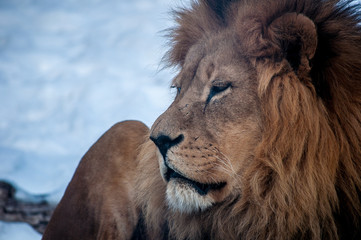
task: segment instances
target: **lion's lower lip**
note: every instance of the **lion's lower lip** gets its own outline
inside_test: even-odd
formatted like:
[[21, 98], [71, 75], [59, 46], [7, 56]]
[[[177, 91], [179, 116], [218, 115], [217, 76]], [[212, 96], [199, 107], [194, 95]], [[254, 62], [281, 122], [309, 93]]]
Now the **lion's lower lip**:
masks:
[[165, 178], [168, 183], [171, 179], [179, 179], [187, 183], [191, 186], [201, 195], [205, 195], [211, 190], [218, 190], [222, 188], [226, 185], [226, 182], [215, 183], [209, 184], [205, 184], [197, 182], [187, 178], [180, 174], [176, 172], [167, 166], [167, 171], [165, 175]]

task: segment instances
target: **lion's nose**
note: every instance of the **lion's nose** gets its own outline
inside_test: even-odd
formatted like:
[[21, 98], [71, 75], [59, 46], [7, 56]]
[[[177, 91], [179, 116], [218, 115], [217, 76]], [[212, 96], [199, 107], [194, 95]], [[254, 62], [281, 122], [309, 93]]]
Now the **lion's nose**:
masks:
[[165, 159], [165, 157], [168, 150], [168, 149], [182, 142], [184, 138], [183, 134], [180, 134], [179, 136], [173, 139], [166, 135], [160, 135], [157, 137], [155, 137], [151, 136], [150, 138], [156, 145], [159, 148], [160, 152]]

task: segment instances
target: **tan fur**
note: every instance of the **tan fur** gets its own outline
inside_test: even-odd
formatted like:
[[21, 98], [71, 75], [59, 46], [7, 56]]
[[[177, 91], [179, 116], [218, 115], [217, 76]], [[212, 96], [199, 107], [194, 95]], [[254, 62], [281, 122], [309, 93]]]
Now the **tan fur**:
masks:
[[137, 166], [136, 157], [138, 153], [138, 146], [144, 142], [148, 129], [145, 125], [139, 122], [131, 121], [127, 121], [115, 125], [107, 132], [90, 148], [81, 161], [62, 199], [55, 210], [43, 236], [43, 239], [59, 240], [72, 239], [129, 239], [133, 232], [129, 230], [136, 226], [138, 220], [139, 210], [133, 205], [134, 197], [134, 180], [137, 175], [136, 168]]
[[[168, 55], [170, 64], [181, 68], [173, 83], [179, 92], [169, 109], [158, 118], [149, 131], [138, 123], [123, 123], [112, 129], [93, 146], [83, 159], [49, 225], [43, 239], [54, 239], [72, 226], [77, 226], [65, 239], [94, 239], [223, 239], [361, 239], [361, 43], [360, 6], [347, 2], [311, 0], [251, 0], [229, 1], [203, 0], [193, 3], [191, 8], [176, 12], [177, 27], [171, 31], [172, 47]], [[197, 189], [200, 184], [208, 186], [224, 184], [203, 193]], [[150, 140], [143, 141], [150, 136], [158, 148]], [[106, 165], [100, 156], [106, 156]], [[170, 170], [179, 175], [170, 175]]]

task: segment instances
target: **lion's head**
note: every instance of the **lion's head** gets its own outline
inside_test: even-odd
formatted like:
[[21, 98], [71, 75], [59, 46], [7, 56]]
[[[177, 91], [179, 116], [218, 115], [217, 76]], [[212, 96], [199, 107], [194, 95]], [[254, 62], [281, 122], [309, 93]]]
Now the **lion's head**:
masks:
[[162, 176], [167, 182], [167, 194], [168, 202], [174, 209], [187, 212], [191, 212], [205, 209], [214, 204], [222, 201], [232, 193], [239, 192], [240, 172], [248, 162], [253, 160], [256, 145], [260, 141], [262, 124], [260, 102], [257, 96], [257, 81], [256, 70], [248, 60], [239, 53], [235, 34], [231, 32], [221, 32], [206, 38], [202, 39], [190, 48], [181, 71], [173, 81], [173, 85], [177, 90], [177, 95], [174, 101], [167, 111], [154, 123], [152, 130], [152, 138], [160, 150], [159, 162]]
[[250, 238], [286, 238], [290, 236], [317, 238], [334, 238], [341, 234], [339, 224], [346, 221], [351, 229], [360, 228], [361, 150], [361, 33], [358, 17], [358, 6], [349, 2], [302, 0], [252, 1], [227, 1], [204, 0], [193, 3], [191, 8], [177, 12], [178, 26], [172, 32], [173, 45], [169, 55], [169, 62], [180, 67], [179, 73], [173, 81], [172, 86], [177, 89], [177, 95], [168, 110], [157, 119], [151, 130], [151, 139], [157, 146], [160, 171], [165, 182], [167, 204], [173, 211], [172, 219], [182, 226], [183, 237], [196, 236], [201, 232], [185, 234], [187, 221], [176, 221], [174, 216], [190, 216], [204, 220], [202, 230], [209, 224], [211, 229], [224, 225], [223, 236], [242, 236]]

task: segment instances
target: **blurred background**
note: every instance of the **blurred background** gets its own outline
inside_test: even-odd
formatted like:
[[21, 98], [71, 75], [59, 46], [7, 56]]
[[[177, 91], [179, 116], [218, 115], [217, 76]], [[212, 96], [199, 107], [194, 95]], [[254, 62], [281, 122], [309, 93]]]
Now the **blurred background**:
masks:
[[[169, 11], [175, 7], [186, 6], [190, 1], [152, 0], [60, 0], [0, 0], [0, 180], [4, 180], [14, 185], [17, 190], [17, 198], [27, 200], [33, 198], [42, 199], [52, 203], [58, 203], [81, 157], [98, 138], [116, 122], [129, 119], [141, 120], [150, 127], [155, 120], [169, 105], [173, 96], [169, 88], [175, 69], [162, 69], [161, 58], [168, 49], [164, 30], [174, 25]], [[0, 222], [0, 240], [34, 239], [39, 240], [42, 236], [25, 223]]]

